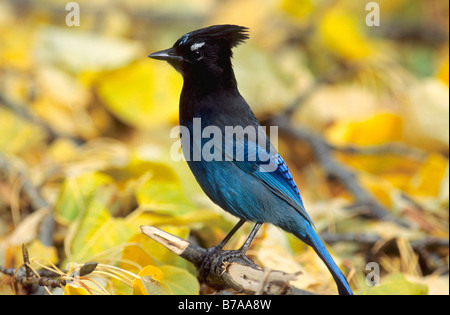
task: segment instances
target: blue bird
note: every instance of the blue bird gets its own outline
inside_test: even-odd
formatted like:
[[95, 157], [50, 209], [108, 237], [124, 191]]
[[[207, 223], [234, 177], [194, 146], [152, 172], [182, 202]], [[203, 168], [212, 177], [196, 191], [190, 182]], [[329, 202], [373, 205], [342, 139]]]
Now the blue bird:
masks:
[[[352, 291], [343, 274], [333, 259], [315, 230], [313, 222], [306, 211], [299, 191], [285, 162], [272, 145], [251, 109], [239, 92], [232, 65], [232, 49], [249, 38], [247, 28], [235, 25], [215, 25], [188, 33], [177, 40], [171, 48], [150, 54], [150, 58], [166, 61], [183, 76], [183, 86], [180, 98], [179, 111], [180, 127], [188, 131], [188, 135], [182, 133], [182, 149], [188, 164], [198, 183], [209, 198], [223, 209], [241, 219], [230, 233], [216, 246], [208, 250], [209, 254], [218, 253], [238, 229], [247, 221], [254, 222], [255, 226], [242, 247], [236, 253], [243, 256], [263, 223], [271, 223], [294, 235], [313, 248], [327, 266], [337, 285], [339, 295], [351, 295]], [[197, 122], [200, 123], [200, 134], [195, 132]]]

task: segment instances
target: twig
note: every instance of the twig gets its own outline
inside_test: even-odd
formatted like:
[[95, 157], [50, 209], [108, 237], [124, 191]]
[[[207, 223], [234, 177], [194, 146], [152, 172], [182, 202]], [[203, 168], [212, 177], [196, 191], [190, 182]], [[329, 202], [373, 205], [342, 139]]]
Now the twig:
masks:
[[22, 191], [28, 198], [32, 207], [36, 211], [45, 208], [50, 210], [44, 218], [41, 223], [39, 227], [39, 239], [43, 245], [48, 246], [53, 246], [53, 238], [54, 224], [53, 213], [49, 204], [41, 195], [38, 190], [24, 174], [20, 171], [14, 168], [13, 166], [4, 155], [0, 153], [0, 172], [5, 174], [6, 176], [10, 176], [14, 172], [18, 174], [18, 176], [22, 182]]
[[[285, 295], [289, 294], [294, 295], [309, 295], [314, 293], [293, 288], [289, 282], [297, 278], [298, 274], [288, 274], [282, 271], [270, 270], [265, 271], [245, 256], [241, 257], [218, 256], [212, 260], [208, 275], [206, 280], [209, 285], [215, 288], [225, 289], [230, 288], [239, 292], [243, 292], [249, 294], [259, 293], [273, 295]], [[179, 256], [194, 264], [199, 270], [202, 263], [202, 259], [206, 250], [198, 246], [152, 226], [141, 226], [141, 232]]]
[[[326, 243], [331, 244], [339, 242], [348, 242], [366, 245], [373, 245], [379, 241], [383, 240], [380, 236], [372, 234], [355, 233], [339, 234], [335, 234], [321, 233], [321, 237]], [[411, 247], [415, 250], [431, 247], [449, 247], [449, 239], [445, 238], [425, 237], [425, 238], [414, 240], [410, 240]]]
[[330, 148], [335, 151], [349, 154], [368, 155], [385, 155], [387, 154], [403, 156], [407, 157], [413, 160], [422, 161], [427, 155], [427, 153], [419, 149], [408, 146], [401, 143], [397, 143], [393, 142], [375, 146], [351, 146], [353, 145], [345, 146], [339, 146], [329, 145]]
[[29, 254], [25, 244], [22, 244], [23, 261], [24, 263], [23, 265], [25, 269], [26, 278], [30, 278], [33, 277], [33, 272], [30, 266]]
[[[50, 270], [46, 269], [42, 269], [37, 271], [37, 275], [40, 277], [49, 278], [55, 278], [60, 276], [60, 274], [55, 271]], [[6, 268], [2, 266], [0, 266], [0, 273], [2, 273], [9, 276], [14, 276], [17, 271], [17, 269], [13, 268]], [[63, 273], [65, 273], [68, 271], [66, 270], [62, 270]]]
[[[17, 269], [11, 268], [7, 268], [0, 266], [0, 272], [9, 276], [14, 277], [14, 281], [18, 284], [26, 288], [28, 288], [34, 285], [38, 285], [44, 287], [50, 287], [54, 288], [66, 285], [68, 279], [74, 278], [74, 276], [79, 277], [83, 277], [93, 272], [96, 268], [98, 264], [95, 262], [89, 262], [84, 265], [72, 275], [61, 274], [44, 269], [36, 273], [31, 269], [28, 252], [24, 244], [22, 245], [23, 261], [23, 265]], [[58, 279], [52, 279], [58, 277]]]
[[6, 268], [2, 266], [0, 266], [0, 273], [2, 273], [6, 275], [11, 276], [11, 277], [15, 275], [16, 269], [12, 268]]
[[55, 288], [60, 287], [66, 285], [66, 281], [60, 278], [60, 279], [38, 278], [34, 278], [18, 277], [16, 280], [17, 283], [27, 287], [34, 285], [44, 286], [49, 287]]
[[[407, 23], [395, 21], [390, 21], [382, 27], [372, 29], [373, 35], [377, 37], [381, 37], [398, 43], [403, 41], [406, 42], [410, 41], [417, 42], [421, 42], [421, 44], [434, 45], [439, 45], [448, 41], [448, 35], [445, 31], [445, 28], [439, 26], [435, 23]], [[443, 14], [441, 17], [445, 19]], [[446, 19], [448, 20], [448, 15]]]
[[20, 117], [43, 129], [48, 136], [48, 141], [51, 142], [56, 139], [64, 137], [72, 140], [76, 144], [81, 145], [85, 140], [69, 135], [62, 134], [54, 129], [31, 111], [29, 106], [15, 102], [0, 93], [0, 106], [4, 106]]

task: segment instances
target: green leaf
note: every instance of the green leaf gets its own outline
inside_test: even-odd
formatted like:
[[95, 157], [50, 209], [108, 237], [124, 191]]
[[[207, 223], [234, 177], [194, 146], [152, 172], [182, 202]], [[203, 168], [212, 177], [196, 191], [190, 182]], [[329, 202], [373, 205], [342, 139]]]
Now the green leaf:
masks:
[[147, 266], [138, 274], [141, 276], [141, 280], [137, 279], [133, 281], [133, 294], [138, 295], [166, 295], [170, 294], [175, 295], [195, 295], [199, 293], [199, 284], [197, 278], [187, 271], [188, 270], [172, 266], [166, 265], [161, 267]]
[[154, 180], [151, 178], [136, 189], [136, 196], [139, 206], [144, 209], [154, 211], [159, 213], [175, 215], [181, 215], [191, 211], [195, 208], [192, 202], [185, 195], [182, 187], [178, 181], [166, 181]]
[[143, 276], [141, 282], [144, 289], [144, 290], [141, 289], [139, 290], [135, 288], [133, 291], [134, 296], [135, 295], [167, 295], [171, 294], [171, 289], [165, 284], [161, 282], [157, 281], [156, 281], [150, 276]]
[[120, 218], [113, 218], [104, 204], [100, 201], [94, 198], [90, 203], [84, 215], [72, 224], [68, 237], [65, 240], [70, 250], [70, 254], [68, 258], [73, 261], [83, 261], [100, 254], [106, 253], [110, 249], [119, 246], [125, 242], [135, 233], [135, 229]]
[[41, 143], [44, 138], [42, 130], [34, 125], [26, 121], [9, 111], [2, 108], [0, 108], [0, 152], [15, 154], [22, 153], [28, 149]]
[[424, 295], [428, 294], [428, 287], [425, 285], [414, 283], [407, 280], [406, 279], [403, 274], [395, 274], [381, 281], [381, 284], [378, 286], [369, 287], [358, 294], [365, 295]]
[[70, 177], [66, 179], [62, 186], [62, 188], [55, 206], [55, 213], [59, 218], [68, 223], [84, 213], [93, 197], [96, 190], [100, 187], [110, 183], [113, 181], [111, 177], [101, 173], [94, 172], [92, 173], [88, 173], [82, 174], [76, 177]]
[[199, 293], [200, 287], [197, 278], [186, 270], [177, 267], [171, 266], [166, 265], [159, 268], [164, 272], [164, 277], [162, 283], [168, 286], [171, 290], [171, 294], [178, 295], [195, 295]]

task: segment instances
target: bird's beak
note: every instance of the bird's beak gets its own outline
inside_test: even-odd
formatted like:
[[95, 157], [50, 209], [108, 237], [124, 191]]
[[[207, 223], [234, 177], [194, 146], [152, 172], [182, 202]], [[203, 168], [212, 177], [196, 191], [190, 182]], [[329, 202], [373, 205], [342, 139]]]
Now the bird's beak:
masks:
[[182, 57], [176, 54], [176, 52], [174, 48], [173, 47], [168, 49], [155, 52], [147, 56], [150, 58], [156, 59], [157, 60], [161, 60], [170, 61], [175, 60], [179, 61], [182, 60]]

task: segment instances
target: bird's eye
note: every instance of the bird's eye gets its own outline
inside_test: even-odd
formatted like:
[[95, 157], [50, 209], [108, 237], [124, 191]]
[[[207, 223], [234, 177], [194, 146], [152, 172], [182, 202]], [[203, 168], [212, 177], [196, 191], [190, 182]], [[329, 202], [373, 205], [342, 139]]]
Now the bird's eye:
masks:
[[200, 48], [204, 46], [205, 44], [205, 42], [199, 42], [201, 43], [196, 43], [192, 45], [191, 45], [190, 49], [191, 48], [192, 55], [196, 60], [200, 60], [203, 56], [202, 51], [201, 53]]
[[199, 59], [203, 56], [200, 50], [194, 50], [192, 53], [195, 59], [196, 57], [197, 61]]

